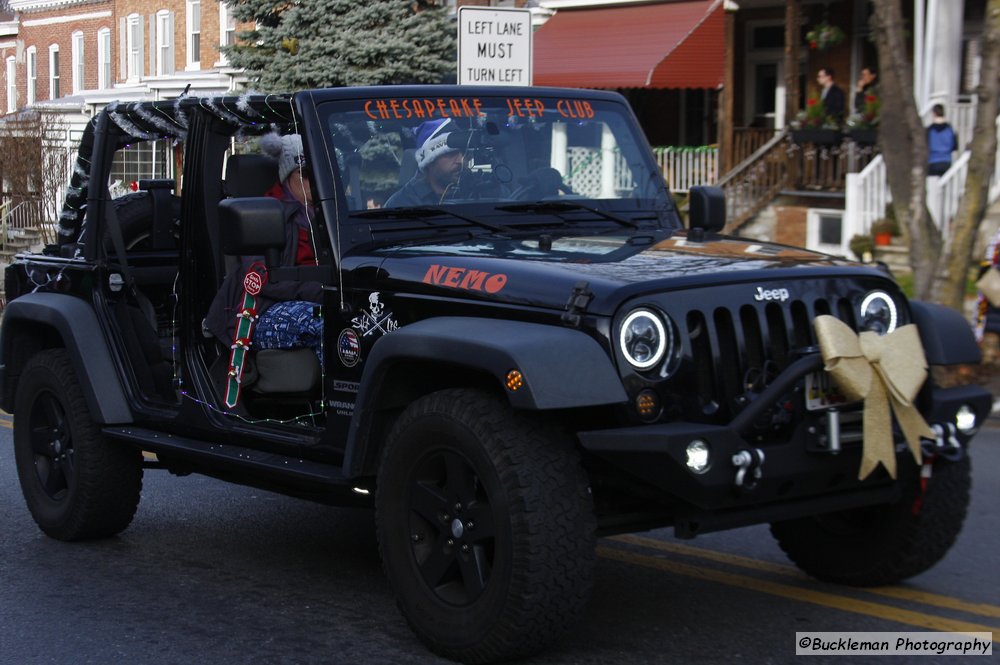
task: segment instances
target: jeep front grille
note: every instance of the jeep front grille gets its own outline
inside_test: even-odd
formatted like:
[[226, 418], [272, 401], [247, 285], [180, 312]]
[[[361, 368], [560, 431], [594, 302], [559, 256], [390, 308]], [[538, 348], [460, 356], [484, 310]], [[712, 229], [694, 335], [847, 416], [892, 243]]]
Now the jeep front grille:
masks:
[[816, 344], [812, 321], [818, 315], [833, 314], [856, 330], [857, 323], [851, 300], [844, 298], [833, 300], [820, 298], [812, 301], [793, 300], [783, 303], [745, 304], [736, 309], [721, 307], [711, 310], [690, 310], [685, 319], [690, 358], [693, 364], [694, 389], [707, 414], [731, 417], [740, 410], [741, 399], [751, 392], [757, 392], [794, 360], [797, 353]]

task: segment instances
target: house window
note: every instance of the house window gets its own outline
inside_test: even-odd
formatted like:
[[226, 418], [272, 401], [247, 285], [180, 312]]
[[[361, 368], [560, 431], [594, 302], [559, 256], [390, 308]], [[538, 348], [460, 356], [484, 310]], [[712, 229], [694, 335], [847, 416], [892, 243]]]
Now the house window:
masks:
[[98, 60], [98, 89], [104, 89], [109, 88], [112, 83], [111, 38], [111, 31], [107, 28], [102, 28], [97, 32]]
[[54, 44], [49, 47], [49, 76], [50, 80], [49, 99], [53, 100], [60, 97], [60, 67], [59, 46]]
[[78, 31], [72, 34], [72, 49], [71, 53], [72, 61], [72, 90], [74, 94], [85, 88], [84, 42], [84, 37], [82, 32]]
[[134, 82], [140, 78], [143, 74], [143, 25], [142, 18], [137, 14], [133, 14], [127, 17], [126, 43], [127, 61], [126, 69], [127, 79]]
[[7, 113], [13, 113], [17, 107], [16, 62], [15, 56], [11, 56], [6, 59], [6, 86], [7, 96], [6, 105]]
[[33, 46], [27, 50], [26, 56], [27, 94], [26, 104], [31, 105], [36, 101], [37, 81], [37, 57], [36, 48]]
[[174, 73], [174, 43], [173, 14], [165, 9], [156, 13], [156, 75], [169, 75]]
[[[236, 23], [236, 19], [230, 7], [224, 2], [219, 2], [220, 45], [222, 47], [235, 45]], [[225, 54], [220, 47], [219, 55], [219, 64], [227, 64], [227, 59]]]
[[109, 180], [109, 185], [117, 185], [117, 189], [128, 187], [130, 183], [143, 179], [169, 178], [173, 176], [173, 151], [172, 142], [167, 140], [140, 141], [133, 144], [116, 152], [113, 159]]
[[201, 4], [200, 0], [187, 0], [186, 4], [187, 28], [187, 65], [188, 69], [200, 69]]

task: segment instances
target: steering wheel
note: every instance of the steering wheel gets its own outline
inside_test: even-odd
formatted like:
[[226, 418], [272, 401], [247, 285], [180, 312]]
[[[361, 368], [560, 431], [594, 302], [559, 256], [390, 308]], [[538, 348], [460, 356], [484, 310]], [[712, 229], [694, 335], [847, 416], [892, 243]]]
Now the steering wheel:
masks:
[[522, 180], [522, 184], [510, 195], [513, 200], [542, 200], [549, 197], [556, 197], [561, 192], [568, 195], [575, 195], [574, 191], [562, 181], [562, 177], [558, 170], [551, 167], [543, 167], [534, 171]]

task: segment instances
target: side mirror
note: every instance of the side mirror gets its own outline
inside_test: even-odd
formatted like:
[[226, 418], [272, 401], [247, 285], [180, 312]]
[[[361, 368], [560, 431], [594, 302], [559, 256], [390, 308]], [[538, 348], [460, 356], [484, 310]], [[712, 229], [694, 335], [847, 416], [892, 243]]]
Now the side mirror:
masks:
[[719, 232], [726, 226], [726, 204], [724, 192], [721, 188], [710, 186], [696, 186], [690, 188], [689, 201], [689, 225], [691, 229], [700, 229], [704, 232], [714, 233]]
[[284, 205], [276, 199], [267, 197], [225, 199], [219, 203], [220, 237], [223, 254], [241, 256], [265, 255], [265, 261], [269, 267], [280, 264], [280, 254], [285, 244]]

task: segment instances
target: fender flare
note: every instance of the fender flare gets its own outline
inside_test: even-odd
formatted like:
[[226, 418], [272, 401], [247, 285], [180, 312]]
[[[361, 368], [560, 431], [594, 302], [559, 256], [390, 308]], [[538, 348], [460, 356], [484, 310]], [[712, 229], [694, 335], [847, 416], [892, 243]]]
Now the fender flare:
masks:
[[[535, 323], [468, 317], [438, 317], [413, 323], [384, 336], [374, 345], [366, 363], [347, 441], [344, 469], [349, 477], [361, 476], [374, 460], [375, 451], [368, 440], [378, 405], [378, 399], [388, 373], [396, 363], [408, 361], [435, 361], [477, 370], [494, 377], [514, 408], [529, 410], [549, 410], [617, 404], [627, 401], [625, 389], [609, 355], [594, 338], [577, 329]], [[524, 377], [524, 385], [514, 392], [504, 388], [507, 372], [517, 368]]]
[[911, 301], [910, 305], [913, 321], [918, 326], [928, 365], [978, 364], [981, 360], [981, 353], [969, 324], [961, 313], [943, 305], [920, 301]]
[[[16, 350], [12, 348], [12, 330], [22, 323], [45, 326], [54, 329], [60, 337], [69, 354], [86, 399], [88, 408], [96, 422], [105, 424], [133, 422], [133, 417], [112, 358], [108, 350], [106, 340], [92, 306], [83, 300], [68, 295], [51, 293], [39, 294], [32, 293], [19, 297], [8, 304], [3, 317], [0, 352], [6, 366]], [[11, 380], [6, 375], [4, 381]]]

